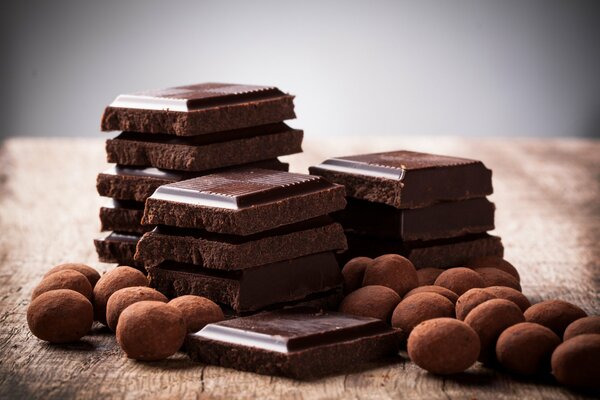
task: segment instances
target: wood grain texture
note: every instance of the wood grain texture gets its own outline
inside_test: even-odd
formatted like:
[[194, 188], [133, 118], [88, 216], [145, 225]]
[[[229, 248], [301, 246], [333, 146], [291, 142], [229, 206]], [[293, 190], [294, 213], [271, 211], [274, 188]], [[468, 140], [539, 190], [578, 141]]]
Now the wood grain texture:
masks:
[[[437, 399], [466, 398], [490, 399], [519, 398], [581, 398], [592, 394], [572, 391], [548, 381], [542, 382], [515, 379], [501, 373], [478, 366], [457, 377], [439, 378], [422, 371], [403, 357], [371, 365], [369, 369], [325, 378], [312, 382], [298, 382], [276, 377], [262, 376], [192, 363], [182, 354], [160, 363], [140, 363], [127, 359], [119, 350], [112, 335], [99, 328], [79, 343], [62, 346], [52, 346], [39, 341], [28, 332], [25, 315], [31, 292], [46, 270], [57, 264], [71, 261], [86, 262], [104, 272], [113, 266], [96, 262], [92, 238], [98, 235], [98, 210], [102, 201], [95, 192], [95, 175], [105, 168], [103, 140], [69, 139], [10, 139], [0, 149], [0, 398], [185, 398], [281, 398], [396, 398]], [[305, 172], [308, 166], [331, 156], [399, 149], [426, 151], [482, 159], [494, 172], [495, 194], [491, 197], [497, 207], [497, 233], [503, 237], [507, 258], [516, 265], [522, 276], [524, 293], [536, 301], [549, 298], [560, 298], [581, 305], [588, 313], [600, 314], [600, 156], [600, 141], [557, 139], [548, 140], [428, 138], [418, 137], [365, 137], [315, 140], [306, 139], [304, 154], [288, 157], [294, 171]]]

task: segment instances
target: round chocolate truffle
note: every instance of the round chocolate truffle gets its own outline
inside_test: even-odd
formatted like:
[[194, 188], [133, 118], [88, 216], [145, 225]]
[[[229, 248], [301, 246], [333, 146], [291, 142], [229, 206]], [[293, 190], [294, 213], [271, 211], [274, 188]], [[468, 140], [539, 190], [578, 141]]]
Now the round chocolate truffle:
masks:
[[529, 301], [525, 295], [519, 291], [515, 289], [509, 287], [501, 286], [491, 286], [484, 289], [485, 291], [490, 293], [499, 298], [505, 299], [513, 302], [519, 306], [523, 312], [528, 309], [531, 305]]
[[417, 270], [418, 284], [420, 286], [433, 285], [437, 278], [444, 270], [440, 268], [433, 268], [427, 267], [429, 268], [422, 268]]
[[480, 274], [483, 279], [485, 287], [496, 286], [504, 286], [512, 288], [516, 290], [521, 291], [521, 287], [519, 281], [513, 276], [501, 270], [495, 268], [487, 267], [482, 268], [478, 268], [473, 270]]
[[469, 290], [459, 297], [456, 303], [456, 318], [460, 320], [464, 320], [471, 310], [472, 310], [477, 306], [489, 300], [497, 298], [494, 295], [486, 291], [482, 288], [474, 288]]
[[92, 287], [87, 278], [79, 272], [72, 270], [62, 270], [64, 271], [59, 271], [45, 277], [34, 290], [31, 298], [34, 299], [43, 293], [58, 289], [69, 289], [80, 293], [88, 299], [92, 300]]
[[177, 308], [181, 311], [189, 333], [198, 331], [208, 324], [221, 321], [224, 319], [224, 315], [220, 307], [211, 300], [204, 297], [192, 295], [185, 295], [171, 300], [168, 304]]
[[475, 363], [480, 351], [480, 345], [477, 333], [465, 323], [451, 318], [438, 318], [422, 322], [413, 329], [408, 339], [407, 348], [409, 356], [418, 366], [432, 373], [439, 374], [453, 374], [463, 372]]
[[99, 272], [93, 268], [85, 264], [79, 263], [64, 263], [66, 264], [61, 264], [54, 267], [47, 272], [44, 277], [56, 272], [66, 270], [74, 270], [83, 274], [88, 280], [93, 288], [97, 282], [100, 278]]
[[473, 269], [486, 267], [499, 269], [511, 275], [516, 278], [519, 283], [520, 281], [520, 276], [516, 268], [509, 262], [500, 257], [494, 256], [485, 256], [470, 260], [465, 266]]
[[397, 254], [387, 254], [375, 258], [371, 264], [366, 266], [363, 282], [363, 286], [375, 285], [379, 285], [388, 287], [395, 291], [399, 296], [402, 296], [411, 290], [418, 286], [418, 279], [416, 270], [411, 261]]
[[449, 300], [454, 304], [458, 300], [458, 295], [450, 290], [446, 288], [440, 286], [432, 285], [427, 285], [425, 286], [421, 286], [411, 290], [403, 297], [405, 298], [418, 293], [426, 293], [424, 292], [432, 293], [436, 293], [441, 295], [445, 297]]
[[346, 296], [342, 301], [339, 308], [340, 312], [356, 315], [377, 318], [389, 322], [392, 313], [401, 300], [400, 296], [393, 290], [387, 287], [378, 285], [369, 285], [358, 289]]
[[393, 313], [391, 321], [392, 326], [401, 329], [406, 333], [410, 333], [415, 326], [424, 321], [436, 318], [441, 318], [445, 317], [450, 318], [454, 318], [454, 306], [452, 302], [445, 297], [439, 294], [431, 292], [423, 292], [414, 294], [404, 299], [398, 304]]
[[555, 349], [561, 342], [560, 338], [550, 329], [538, 324], [527, 322], [522, 322], [508, 328], [501, 333], [496, 344], [496, 356], [501, 365], [509, 371], [515, 373], [522, 375], [532, 375], [550, 371], [550, 359], [552, 354]]
[[106, 318], [108, 327], [113, 331], [116, 331], [120, 314], [129, 306], [140, 301], [158, 301], [166, 303], [169, 301], [166, 296], [154, 289], [144, 286], [137, 286], [135, 287], [129, 287], [117, 290], [109, 298], [106, 307]]
[[512, 302], [504, 299], [491, 299], [477, 306], [469, 312], [464, 321], [476, 331], [479, 337], [481, 346], [481, 351], [478, 359], [485, 363], [491, 363], [495, 358], [495, 349], [497, 339], [502, 332], [509, 327], [525, 320], [522, 312], [518, 306]]
[[574, 321], [565, 329], [563, 337], [564, 341], [568, 340], [576, 336], [584, 334], [600, 334], [600, 316], [588, 316]]
[[461, 267], [457, 268], [451, 268], [441, 273], [435, 281], [435, 285], [444, 287], [454, 292], [459, 296], [466, 292], [468, 290], [474, 288], [479, 288], [484, 287], [484, 281], [480, 274], [470, 269]]
[[175, 307], [158, 301], [140, 301], [126, 308], [120, 315], [116, 332], [117, 342], [128, 357], [138, 360], [149, 361], [155, 361], [164, 359], [176, 353], [182, 346], [187, 332], [181, 311]]
[[140, 270], [125, 266], [120, 266], [108, 272], [101, 277], [94, 288], [94, 312], [96, 320], [106, 325], [106, 306], [110, 296], [118, 290], [126, 287], [143, 286], [148, 286], [148, 281], [145, 275]]
[[347, 294], [361, 287], [363, 280], [366, 267], [372, 263], [373, 259], [366, 257], [355, 257], [347, 262], [344, 266], [341, 273], [343, 280], [343, 286], [344, 294]]
[[561, 384], [569, 386], [599, 389], [600, 385], [600, 334], [582, 334], [566, 341], [559, 345], [554, 352], [551, 359], [552, 371], [555, 377]]
[[548, 300], [533, 305], [526, 310], [524, 314], [527, 321], [541, 324], [551, 329], [560, 337], [562, 337], [565, 330], [569, 324], [576, 320], [587, 316], [583, 310], [577, 306], [568, 302], [560, 300]]
[[69, 289], [55, 289], [41, 294], [32, 301], [29, 306], [27, 312], [27, 320], [30, 331], [38, 338], [52, 343], [63, 343], [76, 341], [87, 334], [91, 329], [93, 321], [93, 308], [91, 302], [84, 296], [80, 293]]

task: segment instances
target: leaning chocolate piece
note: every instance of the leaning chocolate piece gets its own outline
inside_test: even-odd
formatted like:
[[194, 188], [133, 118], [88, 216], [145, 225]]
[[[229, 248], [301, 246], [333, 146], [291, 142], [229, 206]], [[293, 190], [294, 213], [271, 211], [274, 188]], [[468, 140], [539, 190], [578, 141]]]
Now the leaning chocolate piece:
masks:
[[124, 233], [142, 234], [151, 230], [153, 227], [141, 225], [141, 220], [143, 216], [144, 202], [126, 201], [109, 199], [107, 203], [100, 208], [100, 213], [101, 231], [116, 231]]
[[161, 226], [145, 234], [138, 243], [135, 259], [148, 267], [159, 265], [165, 260], [200, 265], [207, 268], [230, 270], [243, 269], [327, 251], [345, 250], [347, 246], [342, 225], [333, 222], [329, 217], [322, 217], [247, 236], [223, 235], [199, 230]]
[[309, 168], [311, 174], [323, 176], [333, 182], [346, 186], [347, 196], [372, 202], [387, 204], [396, 208], [411, 208], [424, 207], [440, 201], [450, 201], [481, 197], [492, 194], [491, 170], [487, 169], [482, 162], [474, 160], [406, 151], [392, 151], [394, 152], [378, 153], [328, 159], [321, 164]]
[[147, 200], [142, 224], [165, 225], [187, 228], [203, 229], [210, 232], [240, 235], [249, 235], [320, 216], [342, 209], [346, 204], [343, 186], [332, 184], [321, 177], [260, 169], [243, 169], [213, 174], [162, 186]]
[[205, 268], [195, 265], [167, 262], [155, 267], [146, 267], [150, 280], [150, 285], [169, 297], [192, 294], [206, 297], [217, 303], [228, 305], [237, 312], [255, 311], [273, 304], [300, 300], [314, 293], [327, 291], [341, 287], [341, 276], [338, 264], [332, 252], [325, 252], [236, 271], [226, 271]]
[[200, 84], [137, 93], [120, 95], [106, 108], [102, 117], [101, 127], [103, 131], [117, 130], [150, 133], [165, 133], [183, 136], [188, 136], [274, 123], [295, 118], [293, 96], [286, 94], [274, 87], [216, 83], [204, 83]]
[[373, 203], [349, 198], [347, 208], [334, 214], [335, 219], [343, 225], [345, 229], [358, 234], [365, 234], [389, 239], [416, 240], [429, 240], [456, 237], [468, 234], [481, 233], [494, 229], [494, 219], [495, 205], [484, 198], [471, 199], [453, 202], [443, 202], [421, 208], [411, 209], [397, 209], [389, 205]]
[[269, 375], [280, 375], [298, 379], [310, 379], [337, 372], [341, 372], [364, 362], [396, 355], [399, 349], [402, 334], [378, 319], [355, 316], [333, 312], [321, 312], [305, 308], [292, 308], [262, 313], [247, 317], [228, 320], [208, 325], [198, 332], [188, 335], [186, 342], [186, 348], [192, 359], [204, 363]]
[[114, 232], [110, 232], [102, 238], [94, 239], [94, 244], [100, 261], [108, 263], [117, 263], [121, 265], [125, 265], [138, 268], [145, 272], [141, 263], [135, 261], [134, 256], [137, 243], [141, 237], [134, 234], [123, 234]]
[[[159, 186], [218, 172], [220, 170], [214, 170], [199, 172], [189, 172], [172, 170], [160, 169], [152, 167], [132, 167], [115, 165], [98, 175], [96, 185], [98, 193], [102, 196], [108, 197], [119, 200], [128, 200], [144, 202]], [[289, 164], [283, 163], [276, 159], [272, 159], [240, 166], [238, 167], [260, 168], [284, 171], [288, 171]]]
[[112, 139], [106, 141], [107, 162], [130, 166], [149, 166], [166, 169], [185, 171], [204, 171], [266, 160], [285, 155], [301, 152], [302, 148], [303, 131], [290, 128], [282, 123], [213, 134], [182, 138], [165, 135], [148, 135], [130, 132], [124, 132]]

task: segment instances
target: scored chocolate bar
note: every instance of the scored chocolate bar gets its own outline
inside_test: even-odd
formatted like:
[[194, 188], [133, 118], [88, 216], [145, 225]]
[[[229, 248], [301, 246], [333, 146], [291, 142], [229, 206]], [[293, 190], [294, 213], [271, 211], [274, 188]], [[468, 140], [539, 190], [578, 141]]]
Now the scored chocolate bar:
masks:
[[187, 351], [192, 359], [204, 363], [269, 375], [281, 375], [298, 379], [309, 379], [347, 370], [367, 361], [396, 356], [402, 339], [402, 332], [389, 327], [385, 322], [377, 319], [350, 315], [334, 312], [326, 312], [300, 307], [261, 313], [247, 317], [233, 319], [207, 325], [198, 332], [188, 335], [185, 345]]
[[255, 311], [270, 305], [302, 299], [312, 294], [340, 288], [341, 282], [341, 273], [333, 252], [325, 252], [240, 270], [228, 271], [204, 268], [197, 265], [166, 262], [156, 267], [146, 267], [150, 280], [150, 285], [169, 297], [175, 297], [189, 294], [207, 297], [216, 302], [227, 305], [237, 312]]
[[[130, 200], [144, 202], [159, 186], [208, 174], [219, 172], [219, 170], [214, 170], [199, 172], [189, 172], [161, 169], [150, 167], [132, 167], [115, 165], [98, 175], [96, 185], [98, 193], [102, 196], [113, 198], [119, 200]], [[273, 159], [244, 165], [239, 167], [260, 168], [284, 171], [288, 171], [289, 164], [283, 163], [276, 159]]]
[[101, 231], [112, 231], [142, 234], [152, 229], [152, 227], [141, 225], [141, 220], [143, 216], [144, 207], [144, 203], [140, 202], [116, 200], [112, 199], [100, 208], [100, 213]]
[[410, 209], [399, 209], [383, 204], [348, 198], [348, 203], [345, 209], [335, 213], [334, 218], [343, 225], [346, 230], [354, 233], [370, 235], [388, 239], [415, 240], [429, 240], [455, 237], [475, 233], [481, 233], [494, 229], [494, 219], [495, 205], [484, 198], [439, 203], [422, 208]]
[[248, 236], [241, 236], [217, 234], [199, 230], [161, 226], [145, 234], [138, 243], [135, 259], [147, 266], [156, 266], [166, 260], [199, 265], [208, 268], [231, 270], [242, 269], [327, 251], [345, 250], [347, 246], [343, 229], [341, 225], [332, 221], [330, 217], [321, 217]]
[[120, 95], [105, 109], [102, 119], [101, 127], [103, 131], [117, 130], [150, 133], [165, 133], [183, 136], [196, 135], [273, 123], [295, 118], [293, 96], [286, 94], [274, 87], [216, 83], [204, 83], [193, 85]]
[[491, 170], [487, 169], [482, 162], [475, 160], [406, 151], [392, 151], [394, 152], [379, 153], [327, 159], [322, 164], [308, 168], [311, 174], [323, 176], [333, 182], [344, 185], [348, 197], [386, 204], [398, 208], [413, 208], [424, 207], [442, 201], [453, 201], [472, 198], [483, 197], [492, 193]]
[[158, 168], [185, 171], [203, 171], [266, 160], [286, 155], [302, 152], [303, 131], [290, 128], [283, 123], [275, 124], [184, 138], [165, 135], [147, 135], [125, 131], [113, 139], [107, 140], [106, 144], [107, 162], [130, 166], [150, 166]]
[[166, 225], [184, 228], [203, 229], [210, 232], [239, 235], [249, 235], [324, 215], [345, 208], [344, 187], [331, 183], [321, 177], [260, 169], [242, 169], [214, 174], [162, 186], [155, 191], [147, 200], [142, 223], [152, 225]]
[[117, 263], [121, 265], [125, 265], [135, 267], [145, 272], [146, 272], [142, 264], [135, 261], [134, 256], [137, 243], [141, 237], [134, 234], [124, 234], [112, 232], [99, 239], [94, 239], [94, 244], [100, 261], [108, 263]]

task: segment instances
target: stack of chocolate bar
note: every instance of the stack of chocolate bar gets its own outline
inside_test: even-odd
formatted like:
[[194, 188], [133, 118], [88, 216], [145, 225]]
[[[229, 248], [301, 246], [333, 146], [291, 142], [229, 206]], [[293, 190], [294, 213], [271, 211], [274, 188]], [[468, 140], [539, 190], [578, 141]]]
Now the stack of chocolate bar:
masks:
[[341, 256], [341, 262], [357, 256], [373, 257], [390, 253], [400, 254], [410, 259], [417, 268], [428, 267], [449, 267], [463, 264], [471, 259], [483, 256], [503, 256], [503, 248], [500, 238], [486, 233], [494, 228], [494, 205], [485, 197], [492, 193], [492, 173], [481, 161], [406, 151], [389, 152], [328, 159], [321, 164], [310, 168], [310, 173], [345, 186], [348, 204], [346, 209], [335, 214], [335, 218], [344, 226], [348, 240], [349, 250]]
[[143, 220], [144, 224], [157, 226], [139, 241], [135, 258], [146, 266], [151, 285], [169, 297], [191, 294], [203, 296], [232, 309], [237, 315], [266, 308], [298, 303], [335, 307], [340, 295], [341, 276], [335, 252], [347, 248], [342, 226], [327, 215], [340, 210], [346, 205], [344, 188], [321, 177], [255, 168], [246, 168], [217, 173], [161, 186], [147, 199]]
[[103, 131], [124, 131], [106, 142], [107, 161], [115, 164], [97, 177], [97, 188], [100, 195], [110, 198], [106, 205], [100, 209], [101, 230], [110, 232], [104, 237], [94, 241], [100, 261], [143, 267], [134, 261], [135, 248], [141, 234], [152, 228], [140, 225], [145, 201], [159, 186], [241, 166], [249, 166], [287, 171], [288, 165], [278, 161], [276, 157], [301, 152], [303, 132], [289, 127], [282, 121], [295, 118], [293, 97], [273, 87], [208, 83], [120, 96], [104, 111], [101, 126]]

